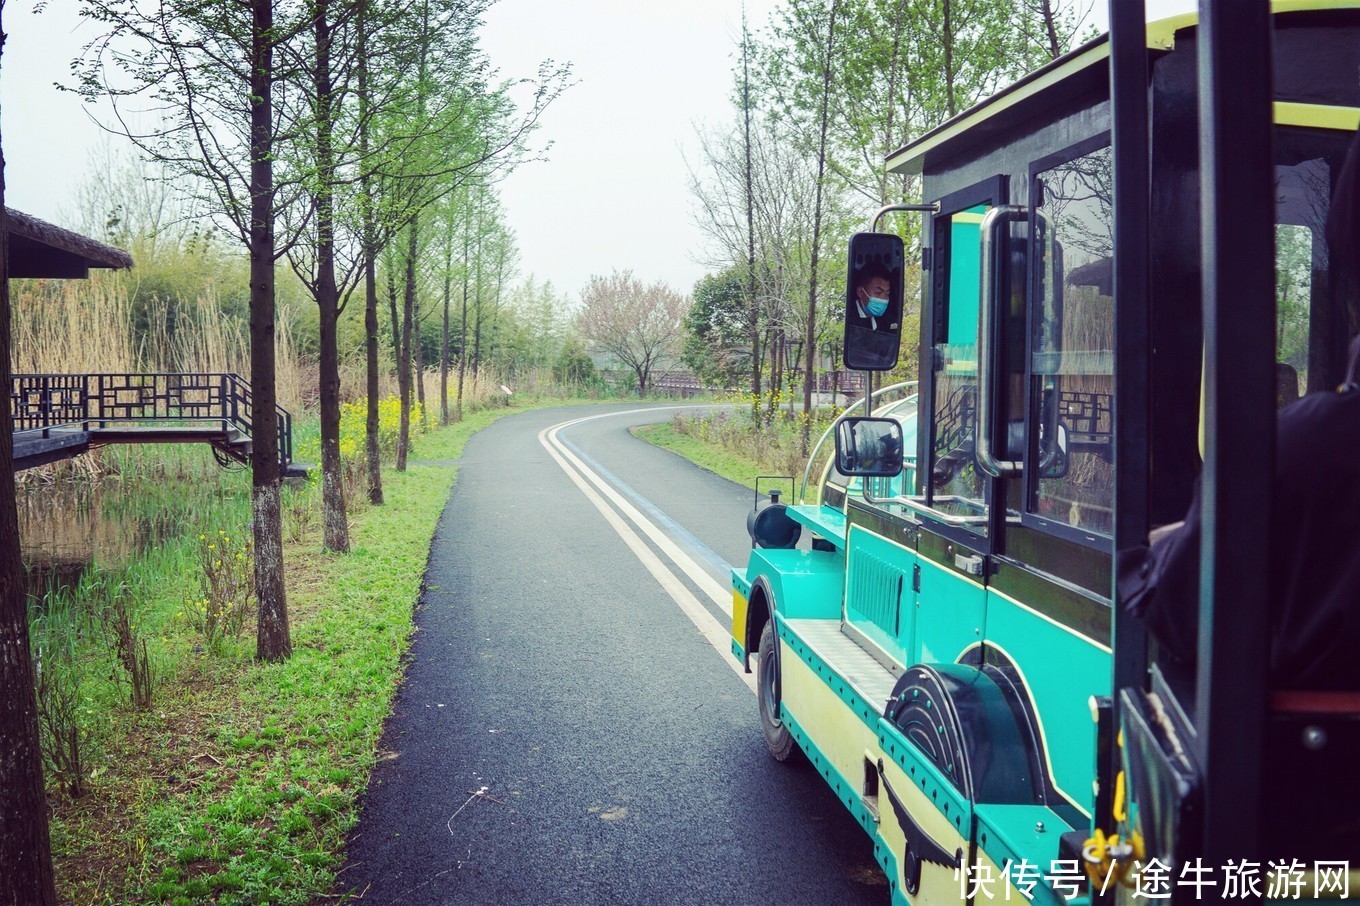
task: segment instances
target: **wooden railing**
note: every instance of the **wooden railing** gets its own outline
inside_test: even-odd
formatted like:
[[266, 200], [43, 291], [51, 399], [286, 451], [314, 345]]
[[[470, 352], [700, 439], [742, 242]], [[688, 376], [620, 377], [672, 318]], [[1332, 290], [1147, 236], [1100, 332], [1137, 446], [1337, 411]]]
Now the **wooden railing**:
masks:
[[[249, 439], [253, 424], [253, 400], [250, 385], [236, 373], [189, 372], [175, 373], [13, 374], [10, 391], [15, 433], [37, 431], [48, 437], [54, 429], [93, 429], [135, 426], [160, 429], [170, 425], [206, 427], [219, 426], [224, 436], [234, 431]], [[290, 412], [276, 406], [280, 463], [286, 466], [293, 458]]]

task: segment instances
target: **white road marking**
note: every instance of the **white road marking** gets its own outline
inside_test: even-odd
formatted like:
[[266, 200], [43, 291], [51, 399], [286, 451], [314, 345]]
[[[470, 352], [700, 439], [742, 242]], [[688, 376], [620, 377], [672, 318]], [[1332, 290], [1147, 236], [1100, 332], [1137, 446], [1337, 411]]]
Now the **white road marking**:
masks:
[[[557, 437], [563, 429], [583, 422], [618, 414], [609, 414], [589, 416], [550, 427], [548, 437], [560, 453], [577, 468], [625, 515], [647, 535], [730, 619], [731, 613], [731, 589], [723, 587], [705, 570], [605, 480], [570, 451]], [[652, 409], [630, 410], [628, 414], [676, 408], [680, 407], [653, 407]]]
[[[691, 592], [591, 485], [595, 485], [662, 549], [680, 569], [730, 613], [729, 595], [722, 595], [719, 585], [654, 525], [566, 448], [556, 435], [565, 428], [589, 420], [620, 414], [608, 413], [573, 420], [549, 427], [538, 433], [540, 442], [573, 482], [596, 508], [649, 572], [716, 651], [724, 663], [728, 664], [753, 694], [756, 690], [754, 675], [745, 673], [740, 664], [731, 656], [731, 634]], [[630, 410], [631, 414], [680, 407], [653, 407], [652, 409]]]

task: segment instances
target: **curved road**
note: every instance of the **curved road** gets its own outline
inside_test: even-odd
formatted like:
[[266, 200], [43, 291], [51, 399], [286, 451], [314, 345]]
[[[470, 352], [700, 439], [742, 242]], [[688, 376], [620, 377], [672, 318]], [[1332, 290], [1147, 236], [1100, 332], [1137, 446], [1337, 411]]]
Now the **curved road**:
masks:
[[729, 563], [744, 563], [750, 550], [743, 523], [752, 493], [629, 435], [628, 426], [669, 419], [679, 407], [595, 406], [540, 410], [504, 418], [472, 438], [461, 460], [459, 478], [435, 536], [405, 684], [386, 729], [382, 747], [390, 756], [376, 766], [339, 882], [369, 903], [884, 903], [889, 895], [866, 837], [813, 770], [774, 763], [763, 746], [750, 676], [741, 675], [728, 650]]

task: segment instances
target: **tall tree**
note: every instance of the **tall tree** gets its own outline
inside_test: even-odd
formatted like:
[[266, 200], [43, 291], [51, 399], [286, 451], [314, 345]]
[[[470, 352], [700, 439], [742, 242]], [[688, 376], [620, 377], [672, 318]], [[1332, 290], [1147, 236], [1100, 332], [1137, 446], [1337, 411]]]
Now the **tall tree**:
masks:
[[[361, 264], [363, 276], [365, 308], [365, 373], [366, 401], [365, 450], [369, 502], [378, 506], [384, 503], [379, 436], [379, 345], [377, 307], [378, 301], [376, 266], [380, 245], [378, 226], [376, 190], [377, 176], [373, 169], [366, 166], [361, 169], [359, 184]], [[371, 0], [359, 0], [355, 64], [359, 125], [357, 138], [361, 160], [369, 160], [372, 148], [374, 125], [371, 113], [374, 107], [370, 77], [370, 49], [372, 32]]]
[[[51, 854], [34, 681], [14, 481], [13, 444], [13, 416], [10, 396], [11, 326], [5, 205], [4, 156], [0, 141], [0, 387], [5, 388], [0, 394], [0, 690], [0, 804], [0, 904], [7, 906], [48, 906], [57, 902]], [[0, 57], [6, 41], [2, 20], [4, 3], [0, 0]]]
[[742, 12], [741, 71], [740, 107], [742, 116], [744, 164], [742, 175], [743, 195], [746, 217], [747, 258], [745, 308], [748, 339], [750, 347], [750, 382], [753, 407], [758, 406], [761, 395], [761, 307], [756, 288], [755, 190], [752, 145], [752, 121], [754, 106], [751, 82], [751, 38], [744, 2]]
[[334, 148], [336, 123], [344, 93], [338, 89], [333, 64], [336, 23], [332, 21], [333, 0], [312, 0], [313, 54], [309, 67], [312, 77], [313, 166], [309, 182], [310, 214], [315, 226], [313, 267], [294, 266], [311, 290], [319, 310], [319, 385], [324, 549], [341, 552], [350, 550], [340, 449], [340, 384], [337, 322], [342, 309], [336, 261], [336, 193], [340, 183], [340, 168]]
[[251, 367], [254, 414], [252, 429], [252, 506], [258, 610], [256, 658], [266, 662], [287, 659], [292, 652], [283, 573], [279, 446], [276, 426], [275, 349], [275, 268], [278, 252], [275, 241], [276, 191], [273, 166], [275, 147], [273, 55], [278, 37], [274, 16], [274, 0], [251, 0], [249, 124], [250, 177], [249, 236], [251, 303]]
[[739, 353], [740, 344], [746, 338], [747, 312], [745, 294], [747, 275], [745, 268], [732, 267], [719, 274], [702, 277], [695, 286], [693, 294], [694, 303], [685, 318], [685, 330], [681, 360], [697, 378], [709, 386], [724, 390], [736, 386], [745, 369]]
[[815, 358], [814, 352], [817, 347], [816, 327], [818, 282], [818, 266], [823, 218], [822, 200], [827, 154], [827, 140], [831, 95], [833, 58], [835, 47], [836, 22], [839, 0], [832, 0], [827, 17], [824, 60], [822, 76], [823, 81], [819, 115], [819, 134], [811, 248], [811, 267], [807, 324], [804, 349], [807, 353], [804, 384], [803, 419], [801, 425], [801, 445], [804, 456], [808, 455], [810, 440], [810, 428]]
[[615, 272], [608, 277], [592, 276], [582, 292], [582, 306], [578, 314], [578, 326], [582, 334], [596, 351], [612, 357], [633, 371], [639, 395], [644, 395], [652, 385], [677, 359], [684, 317], [690, 306], [690, 300], [661, 282], [645, 285], [629, 271]]
[[[276, 416], [275, 359], [275, 265], [295, 236], [276, 237], [277, 212], [288, 204], [279, 192], [296, 190], [296, 181], [277, 179], [274, 162], [285, 155], [280, 138], [296, 122], [291, 111], [287, 123], [280, 118], [286, 106], [275, 95], [275, 54], [311, 24], [302, 10], [278, 0], [250, 0], [237, 4], [207, 4], [194, 0], [168, 0], [151, 6], [135, 0], [82, 0], [82, 15], [104, 26], [105, 33], [88, 44], [75, 66], [81, 92], [90, 98], [109, 97], [113, 103], [117, 126], [145, 155], [188, 177], [182, 182], [204, 207], [229, 224], [249, 254], [252, 413], [252, 520], [258, 602], [257, 657], [270, 662], [292, 653], [283, 576], [279, 446]], [[160, 125], [148, 133], [132, 128], [123, 115], [121, 100], [130, 96], [151, 100]]]

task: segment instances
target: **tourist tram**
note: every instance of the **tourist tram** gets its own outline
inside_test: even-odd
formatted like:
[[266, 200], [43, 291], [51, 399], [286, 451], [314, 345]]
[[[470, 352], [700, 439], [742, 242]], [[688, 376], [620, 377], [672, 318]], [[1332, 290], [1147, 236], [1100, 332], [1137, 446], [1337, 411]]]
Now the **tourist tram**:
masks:
[[[1333, 184], [1360, 119], [1360, 2], [1204, 2], [1198, 15], [1144, 25], [1142, 2], [1111, 3], [1112, 31], [1046, 66], [889, 156], [889, 172], [920, 177], [923, 218], [919, 385], [876, 397], [835, 424], [836, 457], [793, 506], [772, 505], [755, 514], [750, 564], [734, 570], [733, 654], [758, 676], [760, 722], [773, 757], [810, 760], [870, 837], [896, 903], [952, 902], [1337, 898], [1360, 889], [1357, 823], [1360, 801], [1356, 696], [1299, 692], [1283, 699], [1265, 687], [1266, 581], [1274, 407], [1341, 382], [1351, 324], [1329, 269], [1323, 231]], [[1114, 552], [1146, 543], [1149, 529], [1181, 520], [1202, 475], [1206, 561], [1198, 664], [1178, 669], [1115, 600]], [[895, 239], [874, 231], [852, 239], [847, 280], [846, 363], [880, 371], [895, 363], [905, 261]]]

